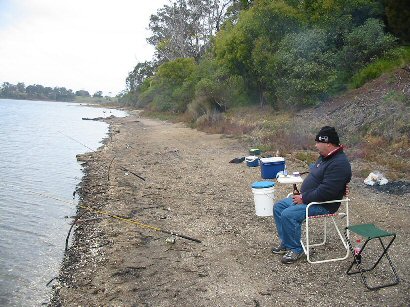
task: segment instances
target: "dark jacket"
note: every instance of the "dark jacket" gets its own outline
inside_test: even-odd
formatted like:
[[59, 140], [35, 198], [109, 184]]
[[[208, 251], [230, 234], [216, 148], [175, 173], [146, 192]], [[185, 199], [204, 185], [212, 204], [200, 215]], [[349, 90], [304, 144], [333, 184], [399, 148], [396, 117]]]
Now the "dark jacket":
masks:
[[[302, 198], [304, 203], [307, 204], [311, 202], [319, 202], [340, 199], [342, 199], [344, 194], [347, 183], [350, 181], [352, 175], [351, 166], [343, 150], [342, 149], [326, 158], [320, 156], [316, 163], [311, 165], [309, 174], [303, 182], [301, 189]], [[334, 203], [332, 204], [324, 204], [323, 206], [328, 209], [331, 214], [338, 210], [340, 203]]]

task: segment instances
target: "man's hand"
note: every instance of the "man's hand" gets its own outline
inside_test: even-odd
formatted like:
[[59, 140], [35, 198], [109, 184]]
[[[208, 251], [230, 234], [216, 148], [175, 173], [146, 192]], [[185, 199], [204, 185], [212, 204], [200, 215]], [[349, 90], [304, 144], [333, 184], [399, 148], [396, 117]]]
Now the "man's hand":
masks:
[[300, 195], [293, 195], [292, 197], [294, 205], [295, 204], [303, 204], [302, 196]]
[[345, 189], [344, 196], [347, 196], [345, 197], [349, 196], [350, 192], [350, 186], [349, 188], [348, 184], [346, 184]]

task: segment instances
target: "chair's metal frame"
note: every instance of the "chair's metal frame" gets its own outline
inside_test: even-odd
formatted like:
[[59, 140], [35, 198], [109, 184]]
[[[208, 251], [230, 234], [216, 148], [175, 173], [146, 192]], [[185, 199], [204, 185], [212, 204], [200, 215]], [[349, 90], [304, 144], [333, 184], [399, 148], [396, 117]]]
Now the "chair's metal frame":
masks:
[[[322, 263], [338, 261], [347, 259], [349, 256], [349, 248], [348, 243], [339, 228], [335, 219], [340, 218], [345, 219], [346, 222], [344, 228], [349, 227], [349, 198], [345, 198], [340, 200], [334, 200], [322, 202], [312, 202], [308, 204], [306, 208], [305, 231], [305, 237], [306, 243], [303, 242], [303, 237], [302, 235], [301, 243], [304, 251], [307, 257], [307, 261], [310, 263]], [[347, 253], [343, 256], [334, 258], [327, 258], [320, 260], [311, 260], [312, 248], [315, 247], [325, 245], [327, 241], [327, 221], [330, 217], [336, 230]], [[324, 204], [335, 203], [340, 202], [342, 207], [343, 203], [345, 206], [345, 212], [340, 212], [340, 208], [336, 213], [323, 215], [313, 216], [308, 216], [309, 208], [313, 205], [319, 205]], [[309, 221], [312, 219], [316, 219], [319, 218], [324, 218], [323, 226], [324, 228], [323, 233], [323, 241], [318, 243], [311, 243], [309, 233]], [[347, 237], [349, 233], [347, 230]]]

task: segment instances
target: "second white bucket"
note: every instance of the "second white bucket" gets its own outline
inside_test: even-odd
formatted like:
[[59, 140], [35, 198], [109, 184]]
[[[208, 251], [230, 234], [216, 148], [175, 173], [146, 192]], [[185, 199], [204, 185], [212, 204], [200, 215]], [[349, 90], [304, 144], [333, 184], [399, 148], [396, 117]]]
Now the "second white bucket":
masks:
[[268, 181], [263, 181], [261, 182], [256, 182], [252, 184], [252, 190], [254, 198], [255, 208], [255, 212], [257, 216], [273, 216], [274, 194], [274, 187], [275, 183]]

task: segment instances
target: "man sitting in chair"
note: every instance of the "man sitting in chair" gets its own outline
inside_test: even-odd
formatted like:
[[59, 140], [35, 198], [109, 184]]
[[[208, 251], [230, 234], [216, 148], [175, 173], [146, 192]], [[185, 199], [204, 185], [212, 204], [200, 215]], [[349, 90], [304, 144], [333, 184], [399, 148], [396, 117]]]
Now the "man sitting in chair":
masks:
[[[317, 161], [311, 165], [309, 174], [303, 182], [301, 188], [301, 194], [280, 200], [275, 204], [273, 209], [276, 226], [280, 242], [278, 246], [272, 248], [272, 253], [277, 254], [283, 254], [282, 263], [289, 264], [296, 262], [303, 254], [303, 249], [301, 243], [301, 225], [306, 217], [306, 206], [311, 202], [320, 202], [339, 199], [342, 199], [352, 175], [351, 166], [340, 144], [339, 137], [334, 127], [324, 126], [315, 137], [316, 142], [315, 146], [320, 155]], [[312, 205], [309, 210], [309, 216], [321, 215], [335, 213], [338, 209], [341, 203], [329, 203], [331, 204]]]

